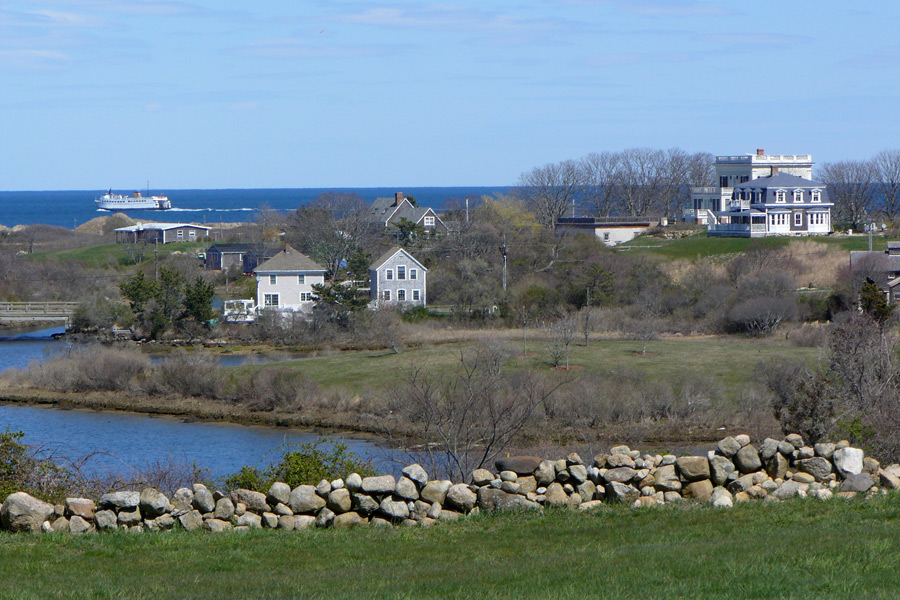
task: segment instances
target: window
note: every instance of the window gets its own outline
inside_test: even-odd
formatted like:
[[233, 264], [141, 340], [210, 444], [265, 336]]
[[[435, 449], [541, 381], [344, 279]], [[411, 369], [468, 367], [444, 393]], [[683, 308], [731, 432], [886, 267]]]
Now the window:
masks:
[[799, 212], [795, 212], [797, 213], [794, 213], [794, 225], [795, 227], [799, 227], [803, 225], [803, 213]]
[[432, 216], [425, 216], [424, 219], [424, 227], [434, 227], [435, 223], [435, 218]]
[[189, 238], [192, 240], [196, 238], [196, 230], [191, 229], [188, 233], [189, 234]]
[[815, 203], [820, 202], [821, 200], [821, 194], [820, 190], [813, 190], [811, 193], [811, 201]]
[[416, 289], [412, 290], [412, 300], [415, 301], [419, 301], [420, 299], [420, 290]]
[[299, 274], [298, 277], [298, 284], [303, 285], [305, 284], [305, 274]]
[[776, 202], [778, 203], [782, 203], [786, 202], [786, 192], [783, 190], [777, 190], [776, 193]]
[[309, 302], [313, 301], [312, 293], [308, 292], [301, 292], [300, 295], [300, 301], [303, 302]]
[[416, 280], [417, 278], [417, 269], [413, 268], [411, 268], [409, 274], [410, 281], [411, 280]]
[[720, 176], [720, 182], [719, 187], [723, 188], [728, 187], [728, 177], [726, 176]]
[[400, 288], [397, 292], [397, 300], [400, 302], [404, 302], [406, 299], [406, 290]]
[[796, 203], [802, 203], [803, 201], [803, 195], [802, 190], [794, 190], [793, 195], [793, 202]]
[[389, 302], [391, 299], [391, 294], [390, 290], [384, 290], [382, 296], [383, 300]]
[[391, 269], [387, 269], [386, 272], [386, 280], [393, 280], [393, 270]]
[[275, 307], [279, 306], [279, 294], [264, 294], [264, 307]]
[[276, 285], [277, 281], [277, 276], [273, 274], [269, 276], [269, 281], [270, 285]]
[[743, 175], [745, 176], [740, 176], [740, 183], [745, 183], [749, 181], [749, 176]]
[[406, 269], [405, 265], [401, 265], [397, 266], [397, 279], [400, 280], [405, 280], [406, 278]]
[[176, 235], [177, 239], [182, 240], [183, 240], [184, 237], [184, 233], [182, 229], [178, 229], [180, 230], [177, 230]]
[[608, 232], [604, 232], [603, 235], [603, 240], [605, 241], [609, 241], [610, 237], [610, 233]]

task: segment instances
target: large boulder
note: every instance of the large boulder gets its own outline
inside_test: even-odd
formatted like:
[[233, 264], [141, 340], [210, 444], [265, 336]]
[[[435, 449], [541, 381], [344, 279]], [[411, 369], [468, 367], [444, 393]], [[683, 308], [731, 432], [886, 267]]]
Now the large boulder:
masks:
[[773, 456], [766, 461], [766, 474], [773, 479], [784, 479], [789, 467], [789, 463], [786, 457], [781, 452], [776, 452]]
[[328, 494], [327, 504], [328, 508], [336, 514], [342, 514], [350, 511], [352, 507], [352, 503], [351, 492], [345, 488], [340, 488], [332, 491]]
[[228, 497], [221, 497], [216, 503], [214, 511], [214, 518], [222, 520], [229, 520], [235, 515], [235, 507], [233, 501]]
[[290, 500], [290, 496], [291, 490], [290, 486], [282, 482], [274, 482], [269, 489], [266, 498], [268, 504], [275, 506], [279, 504], [288, 504]]
[[758, 453], [755, 447], [751, 445], [746, 445], [739, 450], [733, 457], [733, 461], [737, 469], [742, 473], [752, 473], [758, 471], [762, 468], [762, 462]]
[[685, 485], [682, 492], [684, 497], [689, 498], [694, 498], [702, 501], [710, 498], [714, 489], [711, 481], [707, 479], [694, 481]]
[[138, 507], [140, 503], [140, 493], [136, 491], [121, 491], [112, 493], [104, 494], [99, 500], [98, 505], [103, 509], [113, 509], [117, 510], [126, 509], [133, 509]]
[[715, 486], [722, 486], [732, 477], [736, 469], [734, 464], [730, 459], [720, 455], [716, 455], [709, 458], [710, 468], [710, 478]]
[[845, 447], [834, 451], [833, 460], [836, 470], [844, 477], [862, 472], [864, 465], [864, 452], [860, 449], [849, 447]]
[[242, 503], [246, 506], [246, 510], [260, 514], [264, 512], [269, 512], [271, 509], [268, 504], [266, 495], [260, 492], [239, 488], [231, 492], [231, 498], [235, 504]]
[[548, 487], [545, 496], [545, 503], [549, 506], [565, 506], [569, 503], [569, 498], [562, 484], [558, 482], [553, 482]]
[[98, 530], [104, 530], [113, 531], [118, 529], [117, 518], [116, 513], [111, 510], [102, 510], [96, 512], [94, 516], [94, 524]]
[[141, 492], [139, 504], [141, 512], [145, 518], [153, 519], [165, 513], [169, 504], [168, 498], [163, 494], [154, 488], [146, 488]]
[[703, 456], [686, 456], [684, 457], [679, 457], [676, 462], [678, 469], [685, 481], [689, 482], [698, 481], [709, 479], [710, 474], [709, 467], [709, 462], [707, 458]]
[[466, 514], [473, 509], [477, 501], [477, 495], [465, 484], [457, 484], [450, 487], [446, 495], [446, 502], [450, 508], [454, 508]]
[[392, 494], [396, 486], [395, 479], [392, 475], [384, 475], [364, 478], [363, 477], [361, 489], [364, 494]]
[[406, 519], [410, 515], [407, 502], [400, 500], [395, 500], [390, 497], [386, 497], [382, 501], [379, 508], [381, 513], [394, 521]]
[[840, 489], [841, 492], [858, 492], [862, 493], [866, 492], [875, 485], [874, 479], [867, 473], [861, 473], [848, 475], [841, 484]]
[[727, 458], [733, 457], [741, 448], [741, 444], [733, 437], [729, 436], [719, 441], [717, 445], [717, 450], [719, 454]]
[[424, 500], [430, 503], [436, 503], [443, 504], [449, 489], [453, 485], [451, 481], [447, 480], [430, 480], [423, 488], [419, 496]]
[[65, 508], [64, 512], [65, 516], [70, 518], [74, 516], [79, 516], [88, 521], [90, 521], [94, 518], [95, 512], [95, 505], [92, 500], [83, 498], [67, 498], [65, 501]]
[[617, 482], [610, 482], [605, 489], [605, 497], [610, 501], [616, 502], [631, 503], [639, 497], [641, 492], [631, 485]]
[[416, 500], [419, 498], [419, 494], [416, 483], [412, 480], [404, 476], [397, 480], [395, 488], [395, 494], [400, 497], [407, 500]]
[[729, 508], [733, 506], [733, 498], [731, 493], [723, 487], [715, 487], [712, 492], [709, 501], [715, 507], [720, 507]]
[[653, 486], [658, 490], [663, 492], [670, 491], [680, 491], [682, 488], [682, 484], [677, 474], [675, 465], [665, 465], [658, 468], [653, 475], [654, 481]]
[[35, 498], [24, 492], [17, 492], [9, 495], [0, 507], [0, 525], [4, 529], [15, 532], [25, 531], [40, 532], [43, 524], [54, 514], [54, 506], [50, 504]]
[[193, 484], [193, 507], [202, 514], [208, 513], [214, 511], [215, 507], [215, 500], [212, 494], [206, 486], [202, 484]]
[[407, 478], [414, 482], [420, 488], [424, 486], [428, 481], [428, 477], [427, 473], [423, 467], [417, 463], [407, 466], [402, 470], [402, 474]]
[[543, 459], [532, 456], [516, 456], [512, 457], [506, 457], [496, 460], [495, 465], [497, 472], [506, 471], [512, 471], [519, 475], [532, 475], [539, 466]]
[[477, 498], [477, 504], [481, 510], [490, 511], [496, 511], [500, 512], [518, 510], [541, 510], [541, 506], [537, 503], [528, 500], [523, 496], [516, 494], [510, 494], [497, 489], [487, 487], [483, 487], [478, 489]]
[[533, 475], [536, 481], [539, 486], [546, 486], [555, 481], [556, 473], [555, 465], [552, 461], [543, 460], [534, 471]]
[[791, 480], [785, 482], [770, 494], [769, 496], [782, 500], [801, 495], [808, 489], [808, 485]]
[[318, 495], [314, 486], [310, 485], [300, 485], [291, 492], [289, 500], [289, 506], [295, 514], [303, 514], [314, 513], [322, 508], [326, 505], [326, 501]]
[[623, 466], [607, 470], [603, 477], [608, 482], [612, 482], [627, 483], [634, 479], [637, 473], [633, 468]]
[[832, 472], [832, 463], [826, 458], [819, 456], [797, 461], [795, 466], [802, 472], [813, 476], [816, 481], [824, 481]]

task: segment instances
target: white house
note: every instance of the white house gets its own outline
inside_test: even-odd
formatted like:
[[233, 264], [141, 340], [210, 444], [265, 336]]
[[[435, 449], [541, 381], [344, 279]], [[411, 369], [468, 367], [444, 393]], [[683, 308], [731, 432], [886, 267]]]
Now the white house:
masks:
[[810, 155], [766, 155], [764, 149], [757, 149], [756, 154], [721, 156], [717, 156], [714, 165], [719, 186], [697, 187], [691, 188], [691, 198], [684, 208], [683, 217], [688, 221], [704, 224], [713, 221], [711, 213], [727, 210], [735, 187], [753, 180], [779, 173], [793, 175], [806, 179], [812, 179], [813, 160]]
[[323, 284], [326, 270], [308, 257], [287, 244], [285, 249], [253, 269], [257, 282], [257, 306], [258, 310], [267, 309], [307, 312], [311, 311], [315, 301], [312, 286], [318, 284]]
[[636, 216], [632, 217], [562, 217], [557, 220], [557, 232], [591, 232], [606, 245], [612, 247], [629, 241], [653, 228], [667, 225], [667, 218], [647, 216]]
[[191, 242], [209, 237], [210, 227], [183, 223], [138, 223], [134, 225], [115, 229], [115, 239], [117, 243], [140, 243], [144, 242], [151, 243], [157, 242], [162, 244], [187, 241]]
[[781, 173], [776, 168], [771, 175], [750, 180], [734, 187], [727, 210], [711, 212], [706, 235], [713, 237], [761, 237], [781, 235], [822, 235], [831, 232], [831, 209], [834, 205], [830, 201], [826, 184], [797, 176]]
[[428, 270], [405, 250], [399, 247], [393, 247], [383, 255], [370, 266], [370, 296], [376, 309], [388, 306], [426, 306], [426, 279]]

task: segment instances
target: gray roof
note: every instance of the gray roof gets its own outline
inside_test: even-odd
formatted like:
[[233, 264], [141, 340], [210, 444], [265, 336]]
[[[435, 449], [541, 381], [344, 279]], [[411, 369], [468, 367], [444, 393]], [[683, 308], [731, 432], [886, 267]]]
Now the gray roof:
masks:
[[208, 253], [214, 250], [214, 249], [222, 253], [250, 253], [254, 254], [261, 251], [266, 256], [272, 256], [280, 250], [273, 248], [266, 247], [261, 249], [259, 244], [243, 243], [218, 243], [210, 246], [206, 251]]
[[125, 231], [132, 232], [144, 230], [167, 230], [186, 227], [192, 227], [197, 229], [210, 230], [210, 227], [192, 224], [178, 223], [137, 223], [137, 224], [125, 227], [115, 229], [115, 231]]
[[376, 198], [367, 215], [368, 220], [381, 222], [385, 222], [397, 209], [395, 198]]
[[276, 254], [271, 258], [252, 270], [257, 273], [274, 272], [326, 272], [325, 268], [319, 265], [307, 256], [288, 245], [287, 245], [284, 250]]
[[785, 173], [779, 173], [751, 180], [734, 187], [737, 189], [763, 189], [771, 187], [800, 188], [825, 188], [826, 184]]
[[370, 266], [370, 270], [377, 270], [387, 262], [391, 258], [399, 252], [403, 253], [419, 266], [422, 270], [426, 271], [429, 270], [425, 267], [406, 250], [398, 246], [394, 246], [385, 253]]

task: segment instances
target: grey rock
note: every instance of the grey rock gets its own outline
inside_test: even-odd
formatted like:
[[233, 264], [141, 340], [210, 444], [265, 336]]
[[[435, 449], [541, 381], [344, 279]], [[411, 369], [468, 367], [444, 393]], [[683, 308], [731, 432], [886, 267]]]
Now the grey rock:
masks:
[[887, 489], [892, 490], [900, 489], [900, 477], [885, 469], [881, 469], [879, 472], [879, 479], [882, 486]]
[[593, 482], [588, 480], [577, 485], [575, 491], [580, 495], [582, 502], [588, 502], [593, 500], [596, 494], [597, 486]]
[[711, 497], [714, 488], [711, 481], [707, 479], [703, 480], [694, 481], [685, 485], [682, 491], [682, 495], [686, 498], [694, 498], [702, 501]]
[[815, 451], [813, 447], [808, 446], [804, 446], [796, 451], [798, 452], [797, 457], [799, 460], [803, 460], [813, 458], [815, 455]]
[[316, 525], [316, 517], [309, 515], [296, 515], [294, 518], [295, 525], [294, 528], [296, 530], [301, 530], [308, 529]]
[[774, 456], [778, 452], [779, 442], [771, 438], [766, 438], [763, 442], [759, 449], [759, 455], [762, 460], [767, 461]]
[[448, 491], [453, 484], [448, 480], [431, 480], [423, 488], [420, 495], [423, 500], [432, 503], [438, 503], [443, 504], [445, 500]]
[[366, 524], [366, 521], [358, 514], [354, 512], [348, 512], [338, 515], [336, 515], [333, 522], [333, 526], [336, 528], [348, 528], [362, 526]]
[[503, 512], [507, 511], [522, 510], [541, 510], [541, 506], [535, 502], [530, 501], [518, 494], [509, 494], [505, 492], [491, 488], [483, 487], [478, 490], [477, 499], [477, 504], [482, 510]]
[[179, 488], [174, 494], [172, 498], [172, 503], [175, 511], [183, 511], [190, 510], [193, 505], [193, 497], [194, 495], [192, 490], [188, 488]]
[[273, 506], [280, 503], [285, 504], [289, 504], [291, 490], [290, 486], [282, 482], [274, 482], [269, 489], [266, 497], [267, 503]]
[[[69, 532], [69, 519], [63, 516], [59, 516], [50, 524], [49, 531], [52, 532]], [[46, 526], [49, 521], [42, 522], [41, 531], [47, 532]]]
[[571, 466], [572, 465], [583, 465], [584, 463], [580, 456], [574, 452], [567, 455], [566, 460], [567, 464]]
[[731, 458], [739, 451], [742, 446], [734, 437], [729, 436], [719, 441], [717, 445], [717, 451], [723, 456], [727, 458]]
[[836, 469], [841, 476], [846, 478], [850, 475], [862, 473], [864, 465], [864, 452], [860, 449], [848, 447], [835, 450], [833, 457], [833, 461]]
[[863, 463], [863, 472], [870, 474], [873, 478], [877, 476], [880, 469], [880, 463], [875, 459], [871, 457], [865, 456]]
[[171, 515], [167, 514], [163, 514], [155, 519], [155, 523], [159, 530], [163, 531], [172, 529], [175, 523], [175, 519]]
[[702, 456], [687, 456], [685, 457], [679, 457], [676, 462], [678, 469], [685, 481], [691, 482], [709, 479], [710, 474], [709, 469], [709, 462], [707, 458]]
[[131, 526], [141, 524], [142, 518], [139, 508], [136, 507], [132, 509], [122, 510], [118, 511], [117, 520], [120, 525]]
[[682, 484], [677, 474], [675, 464], [670, 465], [664, 465], [658, 468], [653, 476], [654, 482], [653, 484], [654, 488], [663, 492], [672, 491], [680, 491], [682, 488]]
[[362, 484], [362, 477], [356, 473], [351, 473], [347, 478], [345, 482], [345, 487], [352, 492], [356, 492], [361, 490]]
[[246, 506], [243, 502], [239, 502], [234, 505], [234, 512], [235, 516], [239, 516], [245, 513], [246, 511]]
[[205, 485], [199, 484], [193, 484], [193, 506], [201, 513], [205, 513], [212, 512], [215, 508], [215, 501], [212, 494]]
[[427, 473], [423, 467], [417, 463], [407, 466], [402, 470], [402, 474], [409, 479], [416, 483], [419, 488], [423, 487], [428, 481], [428, 477]]
[[114, 511], [110, 510], [103, 510], [95, 513], [94, 518], [94, 523], [97, 529], [100, 530], [114, 531], [118, 528], [116, 515]]
[[154, 488], [146, 488], [140, 492], [139, 503], [141, 512], [145, 518], [153, 519], [165, 513], [169, 504], [168, 498], [163, 494]]
[[750, 436], [745, 434], [735, 435], [734, 437], [737, 442], [742, 447], [746, 447], [750, 442]]
[[289, 504], [293, 512], [296, 514], [315, 513], [326, 505], [326, 501], [316, 493], [315, 487], [310, 485], [300, 485], [290, 492]]
[[264, 512], [261, 517], [261, 521], [263, 528], [275, 529], [278, 528], [278, 515], [270, 512]]
[[240, 488], [232, 491], [230, 497], [235, 504], [242, 503], [245, 505], [247, 510], [260, 514], [264, 512], [269, 512], [271, 509], [266, 500], [266, 495], [260, 492]]
[[510, 481], [502, 481], [499, 489], [505, 492], [513, 494], [520, 494], [520, 486], [518, 482]]
[[407, 502], [400, 500], [395, 500], [389, 497], [385, 497], [381, 502], [379, 508], [381, 514], [394, 521], [408, 518], [410, 513]]
[[588, 480], [587, 468], [582, 464], [571, 464], [568, 469], [572, 479], [577, 485], [584, 482]]
[[515, 482], [518, 478], [518, 474], [513, 471], [503, 471], [499, 473], [499, 477], [501, 481], [506, 481]]
[[725, 507], [729, 508], [733, 506], [733, 498], [730, 492], [723, 487], [715, 487], [712, 492], [709, 501], [715, 507]]
[[833, 455], [836, 448], [834, 443], [825, 442], [821, 442], [814, 445], [815, 456], [822, 457], [827, 459], [831, 459]]
[[519, 475], [529, 475], [533, 474], [543, 460], [541, 458], [530, 456], [514, 456], [512, 457], [506, 457], [496, 460], [495, 467], [498, 473], [502, 471], [513, 471]]
[[522, 494], [527, 494], [533, 492], [537, 489], [537, 482], [535, 476], [520, 476], [517, 482], [520, 486], [519, 493]]
[[627, 484], [616, 482], [610, 482], [605, 489], [605, 495], [608, 500], [613, 502], [632, 503], [640, 497], [640, 492], [632, 486]]
[[327, 507], [336, 514], [340, 514], [351, 511], [352, 503], [351, 492], [344, 488], [334, 490], [329, 493], [327, 501]]
[[188, 531], [197, 531], [203, 524], [203, 520], [201, 515], [198, 510], [193, 510], [178, 517], [177, 520], [184, 529]]
[[556, 474], [555, 467], [553, 463], [549, 461], [543, 460], [534, 471], [533, 475], [539, 486], [544, 486], [548, 485], [555, 480]]
[[405, 477], [401, 477], [397, 482], [395, 489], [395, 494], [401, 498], [408, 500], [415, 500], [419, 498], [419, 494], [416, 483]]
[[289, 530], [294, 530], [296, 525], [295, 518], [293, 515], [279, 515], [277, 523], [277, 529]]
[[111, 508], [116, 510], [137, 508], [140, 503], [140, 493], [135, 491], [122, 491], [105, 494], [99, 499], [99, 503], [100, 508], [108, 509]]
[[804, 484], [791, 480], [785, 482], [769, 495], [772, 497], [782, 500], [800, 495], [804, 491], [807, 484]]
[[847, 476], [841, 484], [840, 489], [841, 492], [858, 492], [862, 493], [866, 492], [875, 485], [874, 479], [867, 473], [861, 473], [857, 474], [851, 474]]
[[627, 467], [619, 467], [617, 468], [609, 469], [603, 476], [607, 482], [612, 482], [627, 483], [633, 480], [637, 473], [634, 469]]
[[551, 506], [568, 506], [569, 498], [562, 484], [558, 482], [552, 482], [547, 488], [545, 502], [546, 505]]
[[798, 434], [790, 434], [785, 437], [785, 441], [793, 445], [796, 450], [804, 446], [805, 444], [802, 437]]
[[610, 454], [630, 454], [631, 450], [627, 445], [620, 445], [610, 448]]
[[64, 511], [64, 515], [71, 518], [73, 516], [78, 516], [88, 521], [93, 519], [95, 512], [95, 505], [92, 500], [83, 498], [68, 498], [65, 500]]
[[789, 464], [787, 458], [780, 452], [772, 456], [766, 463], [766, 473], [773, 479], [784, 479], [788, 470]]
[[751, 445], [746, 445], [739, 450], [734, 456], [733, 461], [738, 471], [742, 473], [752, 473], [762, 468], [762, 462], [755, 447]]
[[794, 451], [795, 451], [795, 447], [789, 441], [783, 440], [778, 443], [778, 452], [786, 456], [791, 456]]
[[376, 511], [379, 507], [379, 503], [370, 496], [357, 493], [352, 495], [352, 507], [355, 512], [365, 515], [368, 515]]
[[214, 513], [214, 518], [222, 520], [231, 520], [235, 513], [235, 509], [233, 501], [227, 497], [223, 497], [216, 502]]
[[716, 455], [709, 459], [710, 471], [710, 478], [715, 486], [722, 486], [732, 477], [736, 470], [734, 463], [724, 456]]
[[494, 478], [493, 474], [486, 469], [476, 469], [472, 474], [472, 480], [473, 484], [477, 486], [481, 486], [488, 485]]
[[292, 516], [293, 512], [289, 506], [283, 503], [280, 503], [275, 506], [274, 511], [276, 515], [283, 516]]
[[450, 487], [447, 492], [445, 502], [441, 503], [447, 505], [451, 508], [458, 510], [465, 514], [471, 511], [477, 501], [477, 496], [466, 484], [457, 484]]
[[315, 518], [315, 523], [316, 527], [321, 528], [329, 527], [333, 522], [336, 515], [332, 511], [326, 507], [319, 511]]
[[325, 497], [332, 491], [332, 487], [331, 482], [323, 478], [315, 487], [316, 491], [320, 496]]
[[211, 532], [216, 533], [222, 532], [229, 531], [233, 529], [232, 522], [224, 521], [216, 519], [210, 519], [203, 522], [203, 527]]
[[800, 460], [796, 462], [796, 467], [802, 472], [813, 476], [816, 481], [824, 481], [832, 472], [832, 463], [826, 458], [818, 456], [816, 457]]
[[619, 453], [610, 455], [606, 459], [606, 463], [605, 467], [610, 469], [624, 467], [635, 468], [636, 464], [633, 458], [627, 454]]
[[396, 485], [395, 478], [391, 475], [382, 475], [384, 476], [370, 477], [363, 478], [361, 489], [363, 493], [370, 494], [388, 494], [393, 493]]

